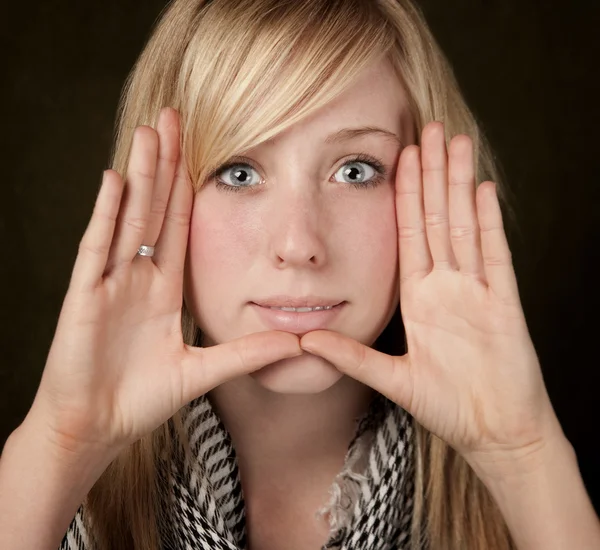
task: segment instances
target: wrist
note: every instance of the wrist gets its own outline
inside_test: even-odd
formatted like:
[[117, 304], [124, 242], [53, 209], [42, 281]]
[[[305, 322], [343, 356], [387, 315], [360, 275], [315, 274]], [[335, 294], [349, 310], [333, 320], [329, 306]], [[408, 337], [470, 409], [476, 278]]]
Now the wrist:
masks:
[[59, 482], [64, 483], [65, 489], [81, 501], [113, 460], [107, 453], [91, 447], [66, 447], [59, 444], [52, 433], [45, 424], [41, 425], [28, 416], [18, 428], [12, 432], [6, 442], [5, 451], [15, 461], [19, 456], [24, 474], [43, 477], [50, 482]]
[[518, 550], [561, 550], [565, 548], [600, 548], [600, 524], [585, 488], [578, 466], [575, 450], [566, 437], [561, 438], [557, 436], [529, 455], [525, 454], [512, 462], [508, 461], [500, 468], [496, 468], [491, 474], [489, 469], [478, 474], [499, 507]]
[[568, 455], [575, 459], [575, 451], [565, 434], [554, 411], [550, 409], [540, 428], [523, 439], [528, 443], [494, 448], [494, 449], [474, 452], [463, 456], [481, 480], [487, 485], [504, 484], [508, 481], [513, 480], [519, 482], [523, 479], [543, 471], [557, 452], [564, 457]]
[[59, 476], [68, 471], [73, 482], [78, 481], [83, 489], [91, 487], [117, 455], [118, 451], [99, 444], [94, 444], [76, 440], [58, 432], [52, 428], [51, 424], [34, 403], [24, 420], [10, 436], [11, 444], [19, 449], [19, 453], [23, 456], [30, 456], [37, 455], [44, 461], [48, 469]]
[[505, 490], [510, 491], [512, 486], [524, 486], [546, 477], [557, 468], [557, 464], [577, 467], [577, 459], [575, 451], [569, 440], [561, 433], [552, 438], [543, 439], [530, 447], [509, 452], [504, 455], [498, 454], [485, 460], [480, 460], [472, 464], [473, 469], [485, 485], [494, 493], [501, 493]]
[[[0, 461], [0, 547], [8, 549], [28, 549], [57, 548], [69, 525], [89, 491], [109, 463], [106, 457], [95, 454], [77, 454], [66, 452], [55, 445], [40, 426], [33, 423], [28, 419], [11, 433], [5, 444]], [[30, 518], [36, 518], [33, 527]]]

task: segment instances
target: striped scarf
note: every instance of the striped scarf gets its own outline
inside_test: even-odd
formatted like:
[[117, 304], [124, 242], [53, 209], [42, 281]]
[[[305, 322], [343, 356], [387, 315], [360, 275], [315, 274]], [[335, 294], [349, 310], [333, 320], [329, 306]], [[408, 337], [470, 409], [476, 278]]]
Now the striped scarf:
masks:
[[[330, 501], [316, 513], [327, 518], [330, 528], [329, 540], [321, 550], [408, 550], [410, 543], [410, 528], [412, 516], [414, 483], [414, 420], [407, 412], [380, 394], [375, 393], [369, 411], [357, 421], [357, 428], [346, 455], [343, 469], [336, 477], [330, 489]], [[200, 396], [181, 410], [190, 455], [179, 450], [169, 469], [158, 468], [160, 482], [170, 487], [169, 514], [173, 520], [159, 524], [163, 550], [245, 550], [247, 546], [244, 501], [235, 451], [230, 436], [206, 396]], [[60, 550], [87, 550], [94, 547], [90, 543], [93, 534], [82, 504], [61, 543]], [[172, 431], [173, 437], [177, 440], [176, 432]]]

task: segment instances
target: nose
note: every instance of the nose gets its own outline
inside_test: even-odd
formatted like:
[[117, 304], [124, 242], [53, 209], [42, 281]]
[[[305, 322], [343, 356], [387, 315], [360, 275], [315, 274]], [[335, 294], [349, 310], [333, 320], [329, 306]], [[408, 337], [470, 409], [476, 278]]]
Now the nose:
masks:
[[272, 250], [271, 254], [275, 263], [278, 268], [292, 267], [317, 267], [323, 265], [326, 260], [326, 254], [325, 243], [323, 239], [326, 221], [323, 217], [323, 205], [317, 189], [309, 187], [304, 181], [305, 185], [299, 185], [294, 189], [289, 187], [281, 186], [273, 196], [268, 218], [265, 222], [268, 226]]

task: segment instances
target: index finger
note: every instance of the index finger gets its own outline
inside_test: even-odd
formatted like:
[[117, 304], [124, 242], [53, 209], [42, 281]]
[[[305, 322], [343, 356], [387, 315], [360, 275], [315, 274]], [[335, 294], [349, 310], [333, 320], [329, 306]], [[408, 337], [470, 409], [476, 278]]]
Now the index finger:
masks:
[[399, 249], [399, 262], [400, 282], [407, 280], [418, 274], [423, 276], [431, 271], [432, 260], [427, 239], [424, 217], [423, 190], [421, 159], [421, 152], [419, 146], [411, 145], [402, 150], [396, 180], [396, 205]]
[[154, 262], [163, 272], [167, 271], [181, 273], [184, 268], [194, 192], [189, 178], [183, 154], [180, 154], [178, 160], [170, 196], [161, 231], [155, 249]]

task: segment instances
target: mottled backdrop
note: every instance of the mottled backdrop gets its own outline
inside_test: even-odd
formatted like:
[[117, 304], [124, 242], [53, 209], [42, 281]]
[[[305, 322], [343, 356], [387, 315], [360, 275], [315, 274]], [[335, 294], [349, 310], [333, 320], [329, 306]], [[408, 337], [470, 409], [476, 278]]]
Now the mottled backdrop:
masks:
[[[597, 88], [600, 52], [596, 22], [600, 20], [598, 2], [543, 0], [428, 0], [421, 3], [437, 37], [453, 64], [462, 87], [496, 151], [514, 198], [518, 227], [508, 233], [526, 315], [541, 361], [550, 396], [567, 435], [577, 451], [582, 475], [598, 511], [600, 507], [599, 393], [597, 344], [599, 327], [600, 234], [599, 165], [599, 96]], [[116, 108], [122, 85], [165, 2], [160, 0], [33, 0], [3, 4], [0, 25], [2, 123], [0, 158], [0, 445], [24, 417], [33, 399], [45, 361], [80, 240], [89, 219], [103, 169], [107, 168]]]

